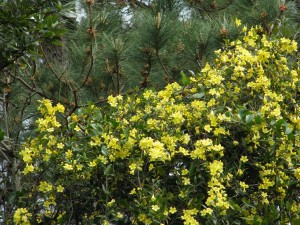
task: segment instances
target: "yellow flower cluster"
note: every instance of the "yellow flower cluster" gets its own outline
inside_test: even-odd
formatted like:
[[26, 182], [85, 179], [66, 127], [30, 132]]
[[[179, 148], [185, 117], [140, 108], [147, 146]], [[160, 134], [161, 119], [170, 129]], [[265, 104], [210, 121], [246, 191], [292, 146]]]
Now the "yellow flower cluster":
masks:
[[40, 101], [41, 105], [38, 109], [39, 109], [42, 115], [44, 115], [44, 118], [41, 118], [36, 121], [36, 122], [38, 125], [39, 130], [42, 131], [53, 132], [54, 128], [60, 127], [61, 125], [56, 119], [55, 113], [58, 112], [63, 113], [65, 109], [64, 106], [59, 103], [55, 106], [53, 106], [50, 100], [46, 99]]
[[45, 181], [42, 181], [39, 186], [38, 189], [40, 191], [45, 193], [48, 192], [52, 191], [53, 187], [52, 184], [49, 183]]
[[198, 224], [197, 219], [196, 221], [194, 217], [198, 212], [198, 210], [196, 209], [191, 209], [189, 210], [183, 210], [183, 215], [181, 217], [184, 221], [184, 225], [198, 225], [199, 223]]
[[[85, 190], [90, 190], [97, 202], [106, 203], [104, 212], [95, 211], [101, 220], [109, 222], [107, 218], [112, 217], [116, 220], [122, 219], [124, 206], [128, 206], [131, 214], [132, 224], [163, 224], [170, 220], [179, 220], [185, 224], [212, 224], [214, 219], [222, 223], [231, 216], [238, 220], [242, 224], [251, 224], [255, 221], [262, 221], [268, 210], [274, 208], [278, 211], [291, 210], [292, 216], [300, 216], [296, 209], [300, 206], [297, 202], [282, 207], [283, 201], [294, 199], [296, 195], [290, 185], [300, 180], [299, 158], [300, 138], [300, 118], [299, 99], [300, 86], [299, 63], [288, 58], [297, 50], [297, 42], [284, 38], [275, 38], [265, 35], [260, 27], [242, 30], [246, 34], [238, 40], [228, 43], [223, 50], [216, 52], [217, 58], [214, 64], [206, 64], [199, 75], [190, 78], [189, 87], [183, 87], [175, 82], [168, 85], [161, 91], [146, 90], [142, 95], [108, 97], [109, 110], [102, 114], [101, 109], [94, 106], [85, 107], [69, 117], [67, 126], [61, 126], [56, 117], [56, 112], [64, 112], [63, 106], [53, 106], [49, 100], [43, 100], [39, 109], [43, 117], [37, 121], [41, 135], [25, 145], [20, 154], [25, 164], [24, 174], [34, 174], [51, 168], [59, 178], [55, 184], [43, 178], [36, 189], [44, 195], [48, 195], [49, 204], [58, 204], [52, 194], [63, 194], [65, 186], [87, 181]], [[119, 199], [119, 190], [125, 199]], [[240, 26], [240, 21], [236, 19], [236, 26]], [[98, 188], [100, 181], [103, 189]], [[80, 195], [80, 190], [73, 190]], [[113, 202], [108, 201], [113, 198]]]
[[19, 225], [30, 225], [31, 223], [30, 224], [30, 219], [32, 216], [32, 214], [28, 212], [29, 211], [25, 208], [18, 208], [15, 212], [13, 217], [14, 223], [14, 224]]

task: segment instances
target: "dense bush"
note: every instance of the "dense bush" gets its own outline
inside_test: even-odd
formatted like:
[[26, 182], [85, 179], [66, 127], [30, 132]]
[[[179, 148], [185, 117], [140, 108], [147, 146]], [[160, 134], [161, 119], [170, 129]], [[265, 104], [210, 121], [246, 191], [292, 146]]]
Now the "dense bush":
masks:
[[59, 223], [94, 224], [274, 224], [298, 223], [300, 214], [299, 191], [300, 169], [299, 151], [300, 147], [300, 81], [296, 42], [285, 38], [265, 36], [260, 27], [249, 29], [243, 27], [241, 38], [227, 44], [223, 50], [218, 51], [214, 65], [207, 64], [199, 74], [189, 78], [182, 73], [182, 86], [174, 82], [161, 91], [146, 90], [139, 95], [108, 97], [108, 107], [99, 108], [91, 104], [68, 117], [66, 122], [60, 114], [64, 114], [64, 106], [54, 105], [48, 100], [43, 100], [40, 107], [41, 117], [37, 122], [39, 134], [26, 144], [20, 154], [24, 162], [24, 178], [23, 189], [19, 196], [19, 207], [16, 211], [13, 220], [15, 224]]

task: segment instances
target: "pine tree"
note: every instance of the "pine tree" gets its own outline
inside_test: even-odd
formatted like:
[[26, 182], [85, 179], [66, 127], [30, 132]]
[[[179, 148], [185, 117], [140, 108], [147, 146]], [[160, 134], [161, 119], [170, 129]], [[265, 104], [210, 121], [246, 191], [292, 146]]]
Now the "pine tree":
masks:
[[[293, 1], [285, 2], [275, 0], [266, 2], [262, 0], [250, 1], [243, 0], [239, 1], [224, 0], [218, 1], [205, 1], [157, 0], [155, 1], [97, 1], [92, 5], [90, 0], [80, 6], [85, 8], [86, 16], [77, 26], [75, 31], [71, 31], [67, 37], [68, 59], [68, 81], [75, 87], [84, 83], [85, 88], [78, 93], [84, 103], [90, 100], [95, 101], [106, 97], [110, 94], [123, 94], [137, 88], [161, 88], [168, 83], [181, 79], [181, 71], [187, 72], [192, 71], [196, 73], [205, 63], [214, 57], [214, 51], [221, 48], [226, 39], [234, 39], [238, 33], [234, 22], [239, 19], [244, 26], [249, 26], [261, 25], [265, 31], [270, 33], [275, 32], [283, 32], [291, 37], [296, 34], [298, 27], [298, 9]], [[285, 24], [285, 31], [276, 29], [283, 26], [276, 26], [276, 23]]]

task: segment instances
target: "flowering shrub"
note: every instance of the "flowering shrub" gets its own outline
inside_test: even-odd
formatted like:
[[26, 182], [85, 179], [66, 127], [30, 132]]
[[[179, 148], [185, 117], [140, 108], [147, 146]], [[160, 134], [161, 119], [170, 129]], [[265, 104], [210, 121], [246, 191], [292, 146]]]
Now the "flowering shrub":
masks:
[[300, 216], [299, 188], [300, 174], [300, 86], [299, 63], [296, 58], [297, 44], [293, 40], [266, 36], [259, 27], [248, 29], [244, 28], [242, 37], [236, 41], [228, 42], [224, 49], [216, 52], [217, 56], [214, 64], [207, 64], [198, 75], [185, 80], [184, 86], [174, 83], [170, 84], [164, 89], [158, 92], [146, 90], [140, 95], [108, 97], [109, 106], [104, 110], [93, 105], [83, 108], [69, 117], [66, 126], [62, 126], [58, 113], [64, 113], [64, 108], [60, 105], [53, 106], [48, 100], [41, 101], [40, 109], [42, 116], [37, 122], [39, 134], [25, 145], [20, 154], [25, 164], [24, 171], [24, 195], [20, 197], [20, 207], [16, 212], [14, 219], [17, 224], [48, 222], [63, 224], [74, 222], [85, 224], [183, 224], [187, 225], [206, 224], [285, 224], [289, 222], [296, 224]]

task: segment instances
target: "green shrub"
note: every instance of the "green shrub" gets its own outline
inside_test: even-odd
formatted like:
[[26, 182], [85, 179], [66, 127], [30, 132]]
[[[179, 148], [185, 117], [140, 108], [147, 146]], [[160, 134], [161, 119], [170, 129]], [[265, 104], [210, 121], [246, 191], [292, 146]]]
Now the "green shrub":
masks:
[[108, 97], [109, 106], [104, 109], [91, 105], [81, 109], [67, 118], [67, 123], [61, 121], [57, 112], [64, 113], [63, 105], [53, 106], [49, 100], [42, 101], [40, 108], [42, 116], [37, 122], [39, 134], [26, 144], [20, 154], [24, 162], [24, 176], [23, 191], [19, 198], [20, 207], [14, 215], [15, 224], [32, 224], [50, 222], [64, 224], [73, 221], [84, 224], [275, 224], [298, 223], [300, 214], [299, 193], [300, 167], [300, 96], [299, 63], [297, 59], [297, 42], [284, 38], [266, 36], [260, 27], [249, 29], [243, 27], [241, 38], [235, 41], [227, 43], [223, 50], [218, 51], [214, 65], [207, 64], [198, 75], [188, 78], [183, 74], [183, 87], [174, 82], [159, 92], [148, 90], [139, 95]]

